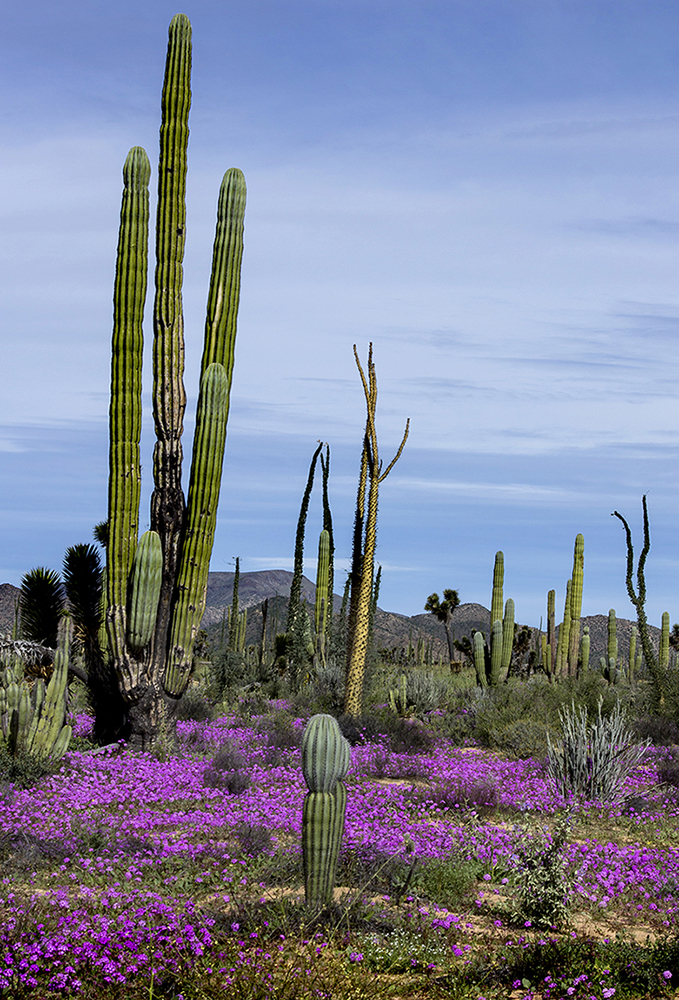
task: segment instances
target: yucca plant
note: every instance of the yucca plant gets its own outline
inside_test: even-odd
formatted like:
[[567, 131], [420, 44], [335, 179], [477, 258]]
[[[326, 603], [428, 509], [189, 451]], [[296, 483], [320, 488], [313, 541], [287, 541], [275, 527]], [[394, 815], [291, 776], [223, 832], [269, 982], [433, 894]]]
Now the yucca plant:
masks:
[[625, 714], [618, 701], [610, 717], [601, 717], [601, 697], [597, 707], [597, 719], [590, 726], [585, 708], [576, 708], [574, 704], [560, 711], [562, 734], [561, 747], [553, 745], [548, 734], [548, 775], [557, 791], [565, 797], [574, 796], [588, 800], [612, 801], [620, 795], [625, 780], [642, 759], [651, 741], [638, 742], [627, 725]]

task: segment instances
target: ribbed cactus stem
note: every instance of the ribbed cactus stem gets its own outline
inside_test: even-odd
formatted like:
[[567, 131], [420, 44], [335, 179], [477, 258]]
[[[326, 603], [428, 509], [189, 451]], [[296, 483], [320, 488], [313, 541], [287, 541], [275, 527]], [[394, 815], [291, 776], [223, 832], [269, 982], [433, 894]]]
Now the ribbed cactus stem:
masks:
[[566, 586], [566, 593], [564, 605], [564, 618], [559, 631], [557, 647], [556, 673], [559, 677], [565, 672], [570, 639], [571, 611], [571, 596], [572, 581], [569, 579]]
[[488, 683], [486, 673], [485, 646], [483, 634], [478, 630], [473, 637], [473, 648], [475, 671], [476, 669], [477, 684], [484, 689]]
[[580, 653], [581, 665], [583, 673], [587, 672], [589, 668], [590, 652], [591, 636], [590, 638], [589, 626], [585, 626], [583, 632], [580, 649]]
[[502, 672], [506, 674], [509, 670], [511, 663], [514, 639], [515, 609], [515, 603], [512, 598], [508, 598], [505, 604], [505, 610], [503, 622], [502, 639], [502, 659], [501, 666]]
[[147, 531], [142, 536], [137, 547], [131, 572], [129, 609], [127, 619], [127, 640], [134, 653], [140, 653], [148, 644], [152, 638], [155, 626], [161, 587], [163, 562], [160, 538], [155, 531]]
[[578, 534], [575, 539], [571, 591], [570, 635], [569, 639], [567, 671], [569, 676], [575, 678], [577, 674], [580, 642], [580, 621], [582, 610], [582, 604], [584, 580], [584, 538], [582, 534]]
[[503, 648], [503, 625], [502, 620], [497, 620], [492, 624], [491, 631], [490, 662], [490, 674], [488, 678], [489, 684], [494, 687], [499, 685], [501, 675]]
[[215, 532], [226, 435], [228, 391], [228, 380], [222, 364], [213, 363], [208, 367], [202, 380], [196, 422], [184, 541], [177, 576], [177, 597], [173, 615], [168, 662], [164, 682], [165, 692], [178, 697], [185, 688], [191, 672], [193, 644], [205, 609], [209, 565]]
[[346, 816], [346, 789], [340, 780], [332, 791], [318, 792], [309, 791], [304, 799], [302, 826], [302, 847], [305, 884], [305, 897], [307, 906], [316, 910], [331, 904], [337, 865]]
[[492, 628], [493, 623], [498, 620], [502, 621], [503, 613], [504, 556], [502, 551], [498, 551], [495, 556], [491, 604], [491, 618], [490, 623]]
[[321, 636], [325, 634], [327, 626], [329, 596], [328, 592], [330, 552], [330, 536], [328, 530], [324, 529], [320, 533], [319, 539], [315, 598], [314, 619], [316, 635]]
[[615, 609], [610, 609], [608, 615], [608, 634], [607, 657], [607, 662], [613, 659], [617, 664], [618, 654], [617, 625]]
[[142, 388], [143, 316], [147, 289], [150, 162], [142, 147], [135, 147], [129, 151], [123, 170], [123, 191], [114, 290], [111, 389], [109, 417], [109, 479], [107, 560], [106, 578], [108, 615], [108, 635], [115, 658], [121, 666], [124, 658], [125, 607], [128, 578], [137, 546], [141, 482], [140, 447], [142, 416], [141, 392]]
[[72, 631], [71, 617], [64, 617], [59, 628], [59, 635], [52, 676], [46, 690], [45, 697], [40, 714], [35, 713], [26, 741], [26, 746], [29, 751], [37, 755], [60, 759], [66, 751], [71, 737], [71, 725], [65, 725], [69, 653]]
[[302, 759], [302, 771], [309, 790], [313, 792], [321, 792], [332, 791], [336, 783], [345, 777], [350, 764], [350, 750], [348, 742], [342, 735], [336, 719], [328, 714], [316, 714], [310, 718], [303, 735], [301, 755]]
[[658, 660], [660, 668], [665, 670], [669, 667], [670, 637], [670, 614], [666, 610], [662, 615], [660, 643], [659, 650], [659, 658]]

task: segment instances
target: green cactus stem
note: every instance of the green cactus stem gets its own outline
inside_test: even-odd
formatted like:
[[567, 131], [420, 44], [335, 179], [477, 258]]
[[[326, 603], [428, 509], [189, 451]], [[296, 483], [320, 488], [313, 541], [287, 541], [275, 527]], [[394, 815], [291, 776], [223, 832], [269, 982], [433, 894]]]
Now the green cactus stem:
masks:
[[306, 903], [315, 909], [328, 905], [331, 900], [346, 811], [346, 791], [343, 781], [350, 764], [350, 747], [340, 731], [336, 720], [331, 715], [319, 714], [311, 717], [304, 731], [302, 742], [302, 769], [309, 791], [304, 800], [302, 824], [302, 840]]
[[205, 609], [209, 563], [213, 545], [220, 491], [228, 409], [228, 380], [224, 367], [216, 362], [208, 366], [203, 377], [198, 405], [184, 539], [176, 584], [177, 597], [173, 615], [169, 655], [163, 686], [167, 693], [179, 698], [187, 686], [191, 672], [193, 644]]
[[65, 723], [67, 706], [67, 689], [69, 654], [72, 631], [72, 624], [70, 616], [65, 616], [60, 625], [53, 672], [45, 693], [39, 712], [35, 711], [25, 742], [26, 749], [37, 756], [49, 757], [55, 760], [61, 759], [68, 748], [72, 731], [71, 726]]
[[350, 763], [350, 750], [348, 742], [342, 735], [335, 718], [327, 714], [316, 714], [310, 718], [303, 735], [301, 754], [303, 775], [310, 791], [317, 792], [332, 791], [337, 781], [343, 780], [347, 773]]
[[505, 604], [505, 610], [503, 622], [501, 668], [503, 674], [506, 676], [510, 669], [513, 649], [515, 626], [515, 603], [512, 598], [508, 598]]
[[658, 661], [660, 669], [667, 670], [669, 666], [670, 654], [670, 613], [666, 611], [662, 613], [661, 630]]
[[589, 630], [589, 626], [585, 626], [584, 628], [580, 646], [580, 660], [582, 672], [585, 673], [589, 670], [590, 654], [590, 649], [591, 639]]
[[567, 657], [567, 674], [574, 679], [578, 674], [578, 659], [580, 643], [580, 636], [584, 575], [584, 538], [582, 534], [577, 534], [575, 539], [571, 591], [570, 628], [569, 643]]
[[617, 665], [618, 657], [617, 622], [615, 609], [610, 608], [608, 615], [608, 631], [607, 654], [607, 663], [612, 659]]
[[328, 610], [329, 602], [330, 535], [326, 528], [320, 531], [318, 551], [314, 616], [314, 621], [316, 636], [325, 638], [329, 614]]
[[491, 617], [490, 621], [491, 629], [494, 622], [503, 618], [503, 606], [504, 602], [503, 593], [504, 569], [504, 556], [502, 551], [498, 551], [495, 556], [492, 591], [491, 602]]
[[571, 619], [571, 595], [572, 581], [569, 579], [566, 586], [566, 593], [564, 605], [564, 618], [559, 631], [557, 644], [556, 667], [557, 676], [562, 676], [567, 666], [567, 657], [569, 648]]
[[337, 864], [346, 817], [346, 788], [340, 780], [332, 792], [308, 792], [304, 800], [302, 826], [302, 846], [306, 904], [310, 909], [317, 910], [329, 905], [332, 900]]
[[474, 663], [478, 685], [483, 688], [488, 686], [486, 671], [486, 653], [483, 633], [476, 631], [473, 636], [473, 647]]
[[138, 654], [149, 644], [154, 632], [162, 579], [162, 551], [160, 538], [155, 531], [147, 531], [141, 537], [135, 553], [130, 576], [130, 596], [127, 623], [127, 640], [131, 649]]

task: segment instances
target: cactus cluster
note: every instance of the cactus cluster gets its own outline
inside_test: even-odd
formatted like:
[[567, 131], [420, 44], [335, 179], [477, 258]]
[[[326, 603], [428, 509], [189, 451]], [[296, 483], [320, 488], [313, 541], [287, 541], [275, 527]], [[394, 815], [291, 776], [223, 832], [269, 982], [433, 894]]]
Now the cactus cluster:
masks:
[[502, 550], [495, 555], [491, 604], [491, 629], [487, 645], [482, 632], [475, 632], [473, 638], [473, 651], [477, 682], [480, 687], [497, 686], [510, 668], [515, 628], [515, 605], [513, 599], [508, 598], [503, 607], [504, 557]]
[[67, 703], [67, 681], [72, 624], [67, 615], [60, 623], [53, 672], [47, 688], [42, 678], [36, 679], [31, 688], [25, 679], [19, 680], [16, 672], [8, 665], [0, 675], [0, 738], [7, 746], [12, 756], [26, 751], [36, 756], [60, 760], [68, 749], [73, 727], [66, 723]]
[[318, 714], [311, 717], [304, 731], [302, 745], [302, 770], [309, 791], [304, 798], [302, 828], [302, 841], [306, 904], [311, 908], [318, 909], [328, 905], [332, 898], [340, 846], [345, 824], [346, 808], [346, 789], [343, 782], [350, 765], [350, 748], [333, 716]]

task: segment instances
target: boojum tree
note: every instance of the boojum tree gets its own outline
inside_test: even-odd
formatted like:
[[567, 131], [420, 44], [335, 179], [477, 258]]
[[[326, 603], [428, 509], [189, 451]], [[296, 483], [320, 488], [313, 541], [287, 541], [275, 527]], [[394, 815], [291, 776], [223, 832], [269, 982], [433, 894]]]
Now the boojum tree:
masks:
[[355, 518], [351, 578], [351, 592], [348, 629], [346, 682], [344, 712], [351, 716], [361, 716], [365, 667], [370, 629], [374, 576], [374, 568], [379, 487], [401, 456], [409, 431], [408, 419], [402, 440], [395, 456], [384, 471], [379, 456], [376, 427], [377, 381], [370, 343], [366, 375], [361, 365], [355, 344], [353, 349], [366, 400], [367, 416], [359, 477]]
[[242, 171], [230, 168], [224, 176], [219, 196], [188, 498], [182, 491], [182, 438], [185, 407], [182, 287], [186, 223], [185, 202], [191, 62], [191, 24], [186, 16], [178, 13], [170, 23], [162, 102], [157, 208], [153, 364], [153, 411], [156, 439], [153, 462], [154, 488], [151, 500], [151, 529], [139, 538], [141, 469], [140, 458], [143, 319], [147, 283], [150, 164], [145, 150], [134, 146], [126, 159], [115, 282], [111, 381], [106, 613], [108, 660], [128, 709], [130, 743], [144, 748], [152, 743], [189, 683], [195, 637], [204, 611], [208, 571], [216, 523], [232, 377], [240, 283], [246, 189]]

